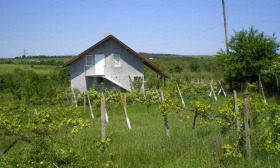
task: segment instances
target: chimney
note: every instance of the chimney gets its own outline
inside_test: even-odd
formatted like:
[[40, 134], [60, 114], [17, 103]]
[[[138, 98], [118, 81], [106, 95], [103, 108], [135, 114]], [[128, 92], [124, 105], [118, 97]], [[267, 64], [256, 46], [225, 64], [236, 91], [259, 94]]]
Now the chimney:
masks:
[[104, 34], [104, 38], [105, 38], [110, 35], [112, 35], [108, 32], [107, 32], [105, 33]]

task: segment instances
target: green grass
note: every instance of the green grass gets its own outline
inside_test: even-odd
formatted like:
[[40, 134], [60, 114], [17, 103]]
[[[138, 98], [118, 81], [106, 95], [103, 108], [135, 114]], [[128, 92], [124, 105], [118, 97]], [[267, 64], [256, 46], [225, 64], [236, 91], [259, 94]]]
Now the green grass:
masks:
[[[114, 110], [109, 111], [109, 122], [106, 128], [107, 135], [113, 142], [108, 146], [103, 154], [97, 156], [90, 153], [81, 155], [105, 162], [109, 160], [121, 167], [187, 167], [272, 167], [276, 167], [280, 166], [280, 162], [277, 157], [259, 158], [253, 156], [251, 160], [241, 159], [220, 163], [222, 151], [221, 147], [224, 142], [224, 138], [220, 133], [220, 127], [212, 123], [209, 125], [201, 124], [199, 120], [195, 131], [191, 130], [193, 115], [189, 114], [191, 118], [180, 121], [182, 115], [189, 113], [185, 111], [179, 114], [174, 113], [168, 114], [170, 130], [170, 138], [165, 135], [162, 115], [157, 107], [152, 107], [150, 114], [140, 105], [133, 105], [127, 108], [132, 128], [131, 130], [128, 130], [122, 108], [114, 108]], [[100, 140], [100, 118], [95, 118], [93, 124], [93, 126], [81, 133], [78, 141], [84, 145], [89, 146], [90, 144]], [[90, 118], [89, 111], [86, 115]]]
[[[195, 167], [193, 166], [202, 167], [219, 165], [219, 157], [212, 157], [213, 154], [217, 156], [217, 150], [210, 150], [208, 143], [211, 139], [210, 135], [213, 129], [202, 130], [198, 132], [191, 131], [191, 122], [187, 121], [181, 122], [179, 120], [179, 114], [169, 114], [169, 121], [171, 137], [167, 137], [165, 134], [163, 122], [163, 118], [158, 109], [154, 107], [151, 113], [146, 112], [145, 108], [144, 108], [139, 105], [133, 105], [133, 107], [129, 107], [128, 111], [132, 129], [128, 129], [122, 109], [118, 108], [110, 113], [109, 111], [109, 122], [106, 129], [108, 138], [112, 139], [112, 143], [107, 148], [103, 156], [87, 156], [92, 158], [101, 157], [105, 163], [106, 159], [105, 155], [112, 155], [112, 161], [121, 167]], [[83, 141], [89, 144], [100, 140], [100, 123], [99, 118], [94, 120], [93, 126], [84, 131], [77, 141]], [[201, 155], [201, 157], [197, 158], [197, 154]], [[201, 146], [198, 149], [197, 146]]]
[[6, 73], [10, 73], [14, 72], [16, 68], [22, 69], [25, 70], [32, 70], [36, 72], [37, 73], [46, 74], [48, 73], [55, 68], [54, 66], [44, 65], [32, 65], [16, 64], [0, 64], [0, 74]]

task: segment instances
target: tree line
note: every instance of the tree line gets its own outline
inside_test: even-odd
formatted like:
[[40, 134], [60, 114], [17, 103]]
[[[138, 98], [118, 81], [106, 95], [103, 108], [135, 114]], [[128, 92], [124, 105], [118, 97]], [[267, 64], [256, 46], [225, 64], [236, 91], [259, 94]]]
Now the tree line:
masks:
[[[208, 56], [188, 57], [169, 54], [157, 54], [139, 53], [148, 58], [153, 58], [149, 60], [171, 75], [173, 80], [178, 81], [183, 80], [187, 80], [189, 81], [199, 79], [204, 79], [208, 80], [215, 79], [221, 80], [228, 85], [230, 91], [236, 90], [240, 92], [242, 84], [251, 83], [258, 83], [261, 81], [266, 91], [271, 94], [279, 94], [280, 59], [278, 52], [279, 44], [276, 40], [276, 35], [269, 36], [264, 34], [264, 32], [260, 32], [252, 27], [247, 30], [241, 30], [240, 32], [236, 32], [230, 39], [227, 45], [229, 50], [227, 51], [221, 50], [213, 57]], [[42, 55], [40, 56], [32, 56], [24, 57], [27, 59], [21, 59], [19, 63], [25, 64], [42, 65], [55, 65], [57, 66], [63, 64], [62, 60], [50, 59], [52, 60], [31, 61], [26, 58], [47, 58], [51, 57]], [[157, 76], [150, 70], [146, 67], [145, 72], [145, 80], [147, 80], [146, 87], [152, 87], [156, 85], [159, 80]], [[13, 60], [1, 59], [0, 63], [13, 63], [16, 59]], [[56, 56], [56, 58], [62, 58], [62, 56]]]
[[256, 29], [254, 27], [250, 27], [249, 30], [243, 30], [239, 32], [235, 32], [234, 36], [231, 37], [227, 45], [228, 47], [228, 51], [220, 50], [217, 54], [216, 59], [219, 66], [223, 69], [223, 73], [225, 81], [228, 82], [231, 91], [234, 89], [239, 90], [241, 85], [246, 86], [247, 83], [258, 83], [259, 87], [261, 80], [265, 87], [270, 93], [274, 93], [279, 92], [279, 86], [278, 79], [280, 75], [280, 58], [277, 52], [279, 49], [279, 41], [277, 43], [275, 33], [271, 36], [265, 35], [264, 32], [260, 32]]

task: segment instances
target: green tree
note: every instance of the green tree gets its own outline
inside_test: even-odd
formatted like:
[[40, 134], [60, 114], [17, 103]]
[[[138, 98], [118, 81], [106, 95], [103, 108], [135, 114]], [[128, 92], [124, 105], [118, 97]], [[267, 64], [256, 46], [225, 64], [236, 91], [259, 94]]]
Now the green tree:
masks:
[[230, 84], [235, 81], [238, 85], [243, 82], [254, 82], [258, 80], [258, 74], [260, 74], [264, 67], [270, 64], [272, 60], [278, 57], [277, 52], [280, 44], [276, 42], [276, 38], [274, 34], [272, 36], [268, 36], [254, 28], [250, 27], [249, 31], [243, 30], [239, 32], [235, 32], [235, 35], [231, 37], [230, 41], [227, 45], [229, 50], [228, 53], [222, 50], [218, 52], [217, 59], [220, 65], [224, 67], [225, 78]]
[[193, 61], [190, 65], [190, 70], [193, 72], [198, 72], [200, 69], [200, 63], [199, 65], [198, 61]]
[[280, 88], [279, 84], [280, 76], [280, 57], [278, 56], [279, 57], [271, 61], [271, 63], [262, 70], [262, 80], [263, 80], [267, 90], [272, 93], [278, 93], [279, 96], [280, 94]]

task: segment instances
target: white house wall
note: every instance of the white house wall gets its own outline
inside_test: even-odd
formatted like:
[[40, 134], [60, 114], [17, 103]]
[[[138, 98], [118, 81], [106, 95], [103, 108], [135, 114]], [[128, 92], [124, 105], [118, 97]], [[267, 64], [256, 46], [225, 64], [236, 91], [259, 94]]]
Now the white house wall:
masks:
[[[135, 76], [139, 76], [143, 77], [144, 72], [143, 61], [141, 60], [136, 56], [124, 48], [124, 47], [112, 40], [108, 41], [110, 47], [108, 47], [109, 51], [108, 52], [108, 56], [106, 53], [106, 60], [105, 75], [121, 83], [127, 87], [130, 88], [130, 84], [129, 77], [130, 76], [132, 80], [133, 80]], [[119, 67], [115, 67], [113, 62], [113, 54], [119, 54], [120, 56], [120, 65]]]
[[[84, 69], [85, 61], [85, 56], [87, 55], [104, 54], [105, 56], [105, 75], [108, 77], [117, 81], [126, 87], [130, 89], [130, 84], [129, 75], [132, 80], [137, 76], [143, 77], [144, 72], [143, 61], [139, 58], [130, 52], [125, 48], [114, 40], [110, 39], [100, 45], [96, 48], [90, 51], [80, 58], [71, 64], [71, 88], [75, 88], [81, 91], [85, 91], [91, 87], [92, 87], [92, 80], [88, 77], [85, 76], [85, 67]], [[113, 56], [114, 52], [116, 54], [120, 54], [121, 61], [120, 63], [120, 67], [115, 67], [113, 62]], [[115, 85], [110, 85], [106, 81], [107, 85], [104, 87], [111, 87]]]
[[77, 60], [73, 63], [72, 63], [70, 67], [71, 87], [73, 89], [77, 89], [81, 91], [86, 91], [86, 79], [84, 73], [85, 57], [82, 58]]

